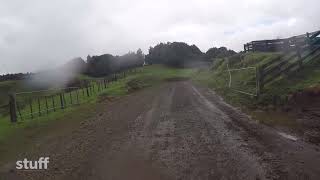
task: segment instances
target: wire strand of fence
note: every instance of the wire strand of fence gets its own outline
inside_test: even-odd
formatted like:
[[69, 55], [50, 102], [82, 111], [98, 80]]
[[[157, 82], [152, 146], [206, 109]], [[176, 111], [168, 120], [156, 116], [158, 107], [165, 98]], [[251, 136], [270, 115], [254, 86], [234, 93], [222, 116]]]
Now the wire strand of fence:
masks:
[[[16, 118], [22, 120], [31, 119], [49, 115], [50, 112], [62, 111], [67, 108], [81, 104], [92, 100], [93, 98], [98, 96], [103, 90], [109, 88], [108, 84], [110, 84], [126, 77], [130, 73], [134, 73], [143, 71], [139, 68], [135, 68], [130, 70], [130, 69], [125, 72], [118, 72], [108, 76], [109, 77], [95, 78], [85, 79], [81, 81], [78, 87], [54, 88], [42, 90], [37, 90], [22, 92], [12, 93], [12, 99], [8, 105], [10, 112], [14, 109], [14, 113], [10, 113], [11, 122], [16, 122]], [[27, 94], [37, 94], [35, 95], [25, 95]]]
[[67, 88], [58, 88], [43, 90], [33, 91], [21, 92], [15, 93], [16, 95], [25, 94], [29, 94], [42, 92], [55, 91], [59, 91], [71, 89], [78, 89], [81, 87], [69, 87]]

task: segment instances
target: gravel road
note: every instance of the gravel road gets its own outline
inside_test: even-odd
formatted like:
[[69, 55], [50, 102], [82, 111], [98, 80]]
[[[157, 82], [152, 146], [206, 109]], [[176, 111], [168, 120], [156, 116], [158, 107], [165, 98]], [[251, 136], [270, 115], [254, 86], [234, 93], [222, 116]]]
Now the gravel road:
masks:
[[65, 135], [54, 139], [39, 147], [37, 152], [31, 157], [50, 156], [49, 170], [43, 171], [19, 171], [12, 169], [0, 174], [5, 179], [64, 179], [69, 180], [90, 179], [95, 180], [104, 179], [121, 180], [128, 179], [132, 180], [153, 179], [179, 179], [183, 180], [194, 179], [204, 180], [209, 179], [320, 179], [320, 147], [303, 142], [299, 137], [295, 138], [271, 128], [257, 123], [236, 109], [226, 103], [212, 91], [195, 85], [188, 81], [166, 82], [162, 86], [145, 89], [114, 101], [101, 103], [104, 107], [102, 112], [80, 124], [80, 128]]

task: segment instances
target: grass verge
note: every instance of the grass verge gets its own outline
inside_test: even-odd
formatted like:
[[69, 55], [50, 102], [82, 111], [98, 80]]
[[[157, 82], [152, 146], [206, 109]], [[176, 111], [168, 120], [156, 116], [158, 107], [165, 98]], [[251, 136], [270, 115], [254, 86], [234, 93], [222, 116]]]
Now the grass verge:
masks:
[[[292, 120], [293, 118], [287, 113], [282, 113], [278, 111], [287, 104], [291, 95], [298, 92], [302, 92], [309, 88], [316, 87], [320, 87], [320, 59], [311, 62], [304, 65], [303, 69], [286, 75], [282, 75], [278, 80], [265, 86], [263, 93], [259, 98], [252, 96], [250, 96], [234, 91], [235, 88], [246, 92], [255, 91], [255, 76], [245, 71], [238, 71], [236, 75], [232, 73], [233, 77], [232, 88], [228, 88], [229, 78], [229, 74], [227, 70], [227, 60], [221, 59], [216, 59], [211, 69], [198, 71], [194, 77], [192, 78], [194, 82], [199, 83], [213, 89], [225, 99], [229, 103], [240, 108], [251, 115], [259, 121], [269, 125], [276, 125], [293, 127], [295, 124]], [[246, 54], [239, 54], [230, 58], [229, 59], [229, 68], [258, 67], [279, 56], [281, 54], [275, 53], [248, 53]]]

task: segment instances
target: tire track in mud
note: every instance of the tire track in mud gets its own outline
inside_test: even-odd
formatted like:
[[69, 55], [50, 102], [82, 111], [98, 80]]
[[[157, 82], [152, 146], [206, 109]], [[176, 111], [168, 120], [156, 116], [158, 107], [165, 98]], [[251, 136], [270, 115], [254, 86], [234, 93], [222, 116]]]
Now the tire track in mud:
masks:
[[177, 179], [210, 179], [214, 178], [223, 179], [237, 178], [244, 179], [255, 179], [257, 178], [264, 179], [265, 175], [264, 169], [251, 154], [243, 152], [239, 153], [239, 148], [244, 145], [241, 143], [236, 144], [240, 137], [236, 139], [230, 139], [228, 134], [229, 132], [225, 127], [221, 118], [230, 121], [227, 116], [207, 100], [192, 86], [188, 83], [184, 83], [178, 82], [174, 87], [162, 92], [162, 93], [153, 103], [152, 108], [148, 111], [144, 117], [140, 117], [140, 122], [145, 122], [144, 127], [139, 137], [141, 146], [149, 151], [149, 155], [152, 161], [163, 166], [163, 169], [172, 170], [167, 174]]
[[86, 179], [103, 180], [110, 179], [115, 180], [130, 179], [134, 180], [147, 179], [173, 179], [190, 180], [197, 179], [201, 180], [210, 179], [319, 179], [320, 173], [317, 169], [320, 165], [320, 154], [315, 147], [298, 141], [293, 142], [280, 136], [276, 131], [255, 122], [245, 115], [224, 102], [221, 98], [208, 89], [195, 86], [190, 81], [165, 83], [161, 86], [143, 90], [111, 103], [106, 103], [102, 113], [84, 122], [78, 131], [72, 132], [65, 138], [59, 138], [52, 144], [39, 148], [38, 155], [44, 152], [54, 158], [52, 166], [60, 169], [51, 169], [40, 174], [27, 174], [23, 172], [16, 174], [16, 179]]

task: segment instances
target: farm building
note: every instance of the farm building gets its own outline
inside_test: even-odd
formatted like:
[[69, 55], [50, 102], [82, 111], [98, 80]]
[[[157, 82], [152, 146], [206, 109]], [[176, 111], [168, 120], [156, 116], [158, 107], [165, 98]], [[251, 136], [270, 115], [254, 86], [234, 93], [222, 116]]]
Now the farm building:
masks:
[[258, 51], [263, 52], [271, 52], [286, 51], [294, 49], [298, 46], [301, 47], [312, 45], [320, 45], [320, 37], [318, 37], [320, 33], [320, 31], [315, 31], [315, 32], [303, 34], [303, 35], [294, 36], [289, 38], [283, 39], [262, 40], [254, 41], [244, 44], [244, 52], [254, 52]]

